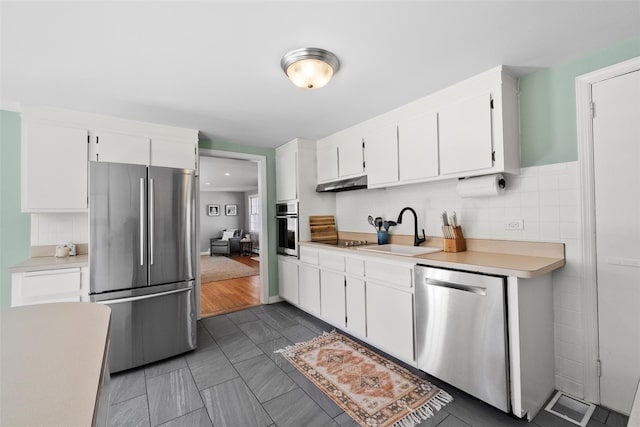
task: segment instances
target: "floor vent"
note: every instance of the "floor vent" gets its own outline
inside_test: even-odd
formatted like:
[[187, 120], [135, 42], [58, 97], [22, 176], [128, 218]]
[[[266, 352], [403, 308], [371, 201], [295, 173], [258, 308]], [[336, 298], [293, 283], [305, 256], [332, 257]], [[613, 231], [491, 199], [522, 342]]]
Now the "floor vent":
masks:
[[580, 426], [585, 427], [592, 415], [595, 409], [595, 405], [592, 404], [566, 394], [562, 392], [557, 392], [546, 407], [545, 410], [567, 421]]

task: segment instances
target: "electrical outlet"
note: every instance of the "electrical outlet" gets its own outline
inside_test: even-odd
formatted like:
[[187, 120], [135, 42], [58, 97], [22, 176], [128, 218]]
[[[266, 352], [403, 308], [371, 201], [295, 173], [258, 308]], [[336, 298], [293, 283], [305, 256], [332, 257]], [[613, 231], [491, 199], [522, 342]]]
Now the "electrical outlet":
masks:
[[515, 220], [507, 220], [505, 229], [509, 231], [514, 230], [524, 230], [524, 220], [522, 219], [519, 219]]

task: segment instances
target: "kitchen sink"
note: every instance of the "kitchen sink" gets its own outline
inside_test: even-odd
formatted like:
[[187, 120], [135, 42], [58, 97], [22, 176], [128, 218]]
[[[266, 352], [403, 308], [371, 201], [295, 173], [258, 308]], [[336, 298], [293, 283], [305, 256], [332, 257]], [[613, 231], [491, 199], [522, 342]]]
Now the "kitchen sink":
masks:
[[406, 256], [416, 256], [436, 252], [443, 251], [440, 248], [412, 246], [395, 244], [387, 244], [383, 245], [377, 245], [357, 247], [358, 250], [387, 254]]

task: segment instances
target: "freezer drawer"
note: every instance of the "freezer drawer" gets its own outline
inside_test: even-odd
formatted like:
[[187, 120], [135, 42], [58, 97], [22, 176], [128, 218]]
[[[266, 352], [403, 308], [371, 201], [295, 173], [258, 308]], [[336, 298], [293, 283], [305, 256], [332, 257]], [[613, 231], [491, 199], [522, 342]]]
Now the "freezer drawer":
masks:
[[193, 282], [189, 282], [189, 287], [166, 290], [167, 286], [160, 286], [161, 292], [100, 301], [95, 302], [107, 305], [112, 309], [111, 318], [109, 364], [111, 372], [117, 372], [159, 360], [191, 350], [196, 348], [196, 314]]
[[505, 278], [420, 266], [416, 266], [415, 273], [417, 367], [422, 370], [506, 412], [510, 412], [506, 325]]

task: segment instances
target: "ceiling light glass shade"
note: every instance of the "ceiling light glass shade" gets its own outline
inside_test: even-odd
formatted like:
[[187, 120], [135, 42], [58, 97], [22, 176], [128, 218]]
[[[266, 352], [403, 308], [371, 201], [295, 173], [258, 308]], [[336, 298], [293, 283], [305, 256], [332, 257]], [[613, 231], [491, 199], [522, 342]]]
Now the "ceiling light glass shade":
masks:
[[291, 51], [284, 55], [281, 61], [281, 66], [283, 70], [294, 84], [299, 87], [307, 89], [317, 89], [326, 85], [335, 73], [339, 70], [340, 64], [336, 55], [323, 49], [315, 48], [302, 48]]

